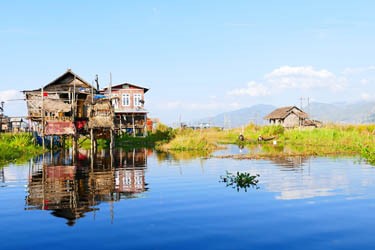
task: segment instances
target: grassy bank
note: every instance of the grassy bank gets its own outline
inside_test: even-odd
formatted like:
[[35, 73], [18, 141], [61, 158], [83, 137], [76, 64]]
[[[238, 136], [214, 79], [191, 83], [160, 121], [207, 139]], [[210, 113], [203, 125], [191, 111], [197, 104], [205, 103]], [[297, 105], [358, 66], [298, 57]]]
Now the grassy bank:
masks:
[[[187, 129], [181, 129], [175, 130], [173, 138], [167, 142], [156, 144], [157, 149], [163, 151], [198, 151], [210, 153], [214, 150], [219, 148], [221, 144], [237, 144], [249, 148], [249, 155], [243, 157], [255, 158], [260, 157], [298, 156], [313, 155], [357, 155], [361, 156], [371, 163], [375, 165], [375, 125], [339, 125], [329, 124], [321, 128], [307, 128], [285, 129], [280, 126], [258, 126], [251, 124], [246, 127], [228, 130], [212, 129], [195, 130]], [[258, 141], [259, 136], [266, 138], [274, 138], [269, 141]], [[246, 140], [242, 141], [237, 140], [241, 132], [244, 136]]]
[[34, 145], [34, 143], [32, 135], [25, 133], [14, 134], [2, 133], [0, 136], [0, 166], [10, 162], [17, 162], [21, 163], [29, 159], [33, 156], [39, 154], [43, 152], [42, 148]]
[[134, 137], [131, 135], [124, 134], [120, 136], [116, 137], [116, 146], [124, 148], [144, 147], [151, 148], [155, 147], [158, 145], [165, 144], [167, 143], [175, 137], [176, 131], [169, 127], [163, 124], [159, 123], [154, 132], [149, 132], [147, 136], [143, 137]]

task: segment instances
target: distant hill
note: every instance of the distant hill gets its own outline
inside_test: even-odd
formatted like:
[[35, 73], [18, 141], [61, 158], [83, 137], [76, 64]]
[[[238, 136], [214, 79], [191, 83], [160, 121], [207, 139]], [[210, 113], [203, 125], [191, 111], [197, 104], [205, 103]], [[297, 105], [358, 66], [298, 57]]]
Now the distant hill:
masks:
[[305, 107], [305, 111], [310, 113], [310, 118], [320, 120], [324, 122], [354, 123], [368, 123], [375, 122], [375, 102], [360, 102], [356, 103], [348, 104], [343, 103], [339, 104], [312, 103], [311, 103], [310, 107]]
[[275, 106], [271, 105], [260, 104], [256, 105], [250, 107], [228, 112], [218, 114], [218, 115], [211, 117], [200, 119], [194, 122], [195, 124], [204, 123], [208, 123], [212, 125], [217, 126], [228, 128], [233, 127], [239, 127], [243, 125], [246, 125], [250, 123], [261, 124], [265, 124], [266, 120], [265, 122], [262, 118], [276, 108]]
[[[309, 114], [311, 119], [319, 120], [323, 122], [348, 123], [375, 123], [375, 102], [361, 102], [349, 104], [345, 103], [333, 103], [335, 104], [320, 103], [314, 102], [302, 109]], [[261, 124], [267, 124], [267, 122], [262, 118], [278, 107], [264, 104], [258, 104], [250, 107], [223, 113], [221, 113], [215, 116], [200, 119], [193, 122], [195, 124], [204, 123], [208, 123], [214, 126], [227, 127], [225, 128], [234, 127], [241, 127], [242, 125], [246, 125], [250, 123]]]

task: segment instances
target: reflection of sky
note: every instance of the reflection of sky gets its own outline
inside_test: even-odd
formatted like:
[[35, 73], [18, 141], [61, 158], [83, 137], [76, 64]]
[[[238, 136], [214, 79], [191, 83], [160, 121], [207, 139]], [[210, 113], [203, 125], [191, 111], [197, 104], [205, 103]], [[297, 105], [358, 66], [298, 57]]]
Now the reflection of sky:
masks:
[[243, 148], [239, 147], [241, 146], [230, 144], [226, 145], [221, 145], [225, 147], [225, 149], [215, 151], [213, 154], [215, 156], [229, 155], [244, 154], [248, 154], [249, 152], [249, 150], [245, 147], [241, 147]]
[[[279, 200], [307, 199], [317, 197], [325, 197], [330, 196], [345, 195], [347, 199], [357, 199], [363, 195], [367, 195], [366, 190], [370, 187], [375, 185], [375, 168], [363, 163], [354, 164], [355, 159], [351, 158], [329, 159], [331, 158], [306, 158], [302, 159], [299, 157], [285, 159], [273, 160], [243, 160], [221, 159], [200, 160], [200, 173], [195, 172], [188, 166], [192, 164], [175, 164], [171, 165], [167, 168], [158, 168], [154, 175], [164, 177], [171, 176], [176, 170], [185, 181], [197, 183], [198, 175], [219, 176], [223, 175], [227, 171], [234, 173], [237, 171], [244, 172], [249, 172], [254, 175], [259, 173], [259, 185], [261, 189], [271, 193], [275, 193], [275, 198]], [[150, 166], [152, 166], [152, 159], [150, 159]], [[206, 185], [202, 183], [200, 185]]]
[[[182, 246], [187, 249], [203, 248], [213, 249], [373, 249], [375, 242], [374, 236], [375, 206], [375, 168], [365, 164], [353, 164], [354, 159], [313, 158], [309, 159], [243, 160], [204, 158], [180, 161], [162, 160], [151, 153], [147, 159], [147, 166], [144, 170], [148, 189], [140, 196], [126, 196], [115, 202], [110, 199], [95, 205], [95, 212], [86, 213], [72, 229], [67, 227], [63, 219], [50, 215], [50, 211], [25, 210], [25, 186], [28, 182], [28, 166], [7, 166], [4, 170], [8, 185], [0, 189], [0, 213], [1, 223], [8, 226], [2, 236], [7, 240], [3, 242], [2, 249], [48, 248], [52, 245], [72, 249], [107, 247], [109, 242], [114, 243], [109, 247], [123, 249], [178, 249]], [[235, 190], [219, 180], [227, 172], [248, 172], [253, 175], [259, 174], [259, 189]], [[118, 179], [110, 179], [113, 185], [129, 180], [126, 172], [118, 172]], [[138, 169], [134, 169], [136, 184], [141, 183]], [[102, 192], [104, 198], [112, 198]], [[61, 232], [58, 237], [54, 237], [57, 232]]]
[[275, 198], [284, 200], [299, 199], [306, 199], [316, 197], [332, 196], [337, 195], [355, 196], [362, 195], [365, 189], [370, 186], [374, 186], [375, 182], [374, 180], [375, 170], [370, 166], [363, 164], [353, 165], [353, 159], [348, 159], [332, 160], [321, 158], [306, 160], [301, 166], [294, 166], [291, 171], [283, 171], [286, 169], [291, 170], [290, 166], [280, 166], [260, 161], [252, 161], [250, 172], [260, 174], [260, 184], [268, 191], [278, 193]]
[[[260, 174], [259, 185], [268, 192], [276, 193], [275, 198], [281, 200], [304, 199], [340, 195], [346, 195], [348, 199], [357, 199], [366, 195], [370, 195], [365, 192], [367, 188], [375, 185], [375, 168], [365, 164], [353, 164], [354, 159], [333, 159], [319, 158], [303, 159], [291, 158], [280, 160], [267, 160], [263, 161], [249, 160], [213, 159], [209, 160], [203, 159], [198, 160], [199, 168], [199, 172], [193, 171], [186, 162], [165, 164], [156, 160], [154, 157], [149, 158], [150, 167], [163, 165], [163, 167], [157, 167], [156, 171], [152, 171], [150, 178], [167, 178], [176, 174], [182, 177], [189, 182], [193, 182], [200, 175], [212, 175], [215, 177], [225, 174], [226, 169], [231, 172], [242, 171], [246, 171], [252, 174]], [[10, 165], [2, 170], [6, 187], [27, 180], [29, 173], [28, 165], [20, 166], [14, 166]], [[217, 154], [232, 152], [238, 153], [239, 148], [235, 145], [229, 145], [227, 149]]]
[[28, 179], [29, 171], [29, 167], [26, 165], [20, 165], [18, 166], [14, 165], [10, 165], [6, 167], [5, 167], [2, 169], [0, 171], [3, 171], [4, 175], [4, 177], [3, 175], [4, 181], [2, 178], [0, 179], [6, 183], [6, 185], [10, 185], [27, 180]]

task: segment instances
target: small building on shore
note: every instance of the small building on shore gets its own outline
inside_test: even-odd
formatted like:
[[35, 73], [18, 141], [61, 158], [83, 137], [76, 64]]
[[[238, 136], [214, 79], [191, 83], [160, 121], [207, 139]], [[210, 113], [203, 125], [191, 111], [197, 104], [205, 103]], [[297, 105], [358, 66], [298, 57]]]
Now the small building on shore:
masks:
[[9, 120], [9, 132], [15, 133], [20, 132], [25, 132], [29, 130], [27, 120], [23, 117], [10, 117]]
[[288, 106], [284, 107], [278, 108], [271, 112], [271, 113], [264, 117], [265, 120], [268, 120], [270, 125], [281, 125], [286, 128], [292, 128], [304, 125], [306, 120], [308, 120], [308, 114], [306, 113], [302, 110], [295, 106]]
[[0, 132], [7, 132], [9, 130], [10, 118], [6, 116], [5, 116], [2, 114], [0, 114]]

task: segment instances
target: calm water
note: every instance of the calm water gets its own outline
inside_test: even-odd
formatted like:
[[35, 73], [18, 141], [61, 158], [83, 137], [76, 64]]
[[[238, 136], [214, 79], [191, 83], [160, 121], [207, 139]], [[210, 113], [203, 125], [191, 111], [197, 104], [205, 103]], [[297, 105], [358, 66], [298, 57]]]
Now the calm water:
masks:
[[[375, 168], [350, 158], [287, 158], [271, 160], [245, 160], [193, 158], [187, 154], [177, 155], [157, 154], [149, 150], [116, 151], [112, 158], [108, 152], [100, 152], [92, 162], [89, 153], [82, 150], [75, 161], [68, 151], [45, 155], [20, 166], [10, 165], [0, 169], [0, 249], [212, 249], [375, 249]], [[244, 171], [260, 175], [257, 188], [241, 189], [232, 188], [219, 180], [227, 172]], [[229, 147], [229, 154], [240, 153], [236, 147]]]

